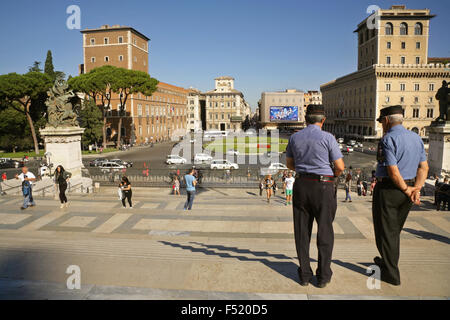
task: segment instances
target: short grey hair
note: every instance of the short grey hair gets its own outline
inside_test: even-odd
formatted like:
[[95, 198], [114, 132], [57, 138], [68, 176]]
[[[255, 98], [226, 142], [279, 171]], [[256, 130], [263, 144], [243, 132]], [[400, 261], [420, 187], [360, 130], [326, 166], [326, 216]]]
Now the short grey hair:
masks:
[[391, 114], [393, 115], [388, 115], [387, 117], [390, 123], [400, 123], [400, 124], [402, 123], [404, 118], [402, 114]]
[[325, 117], [325, 115], [319, 114], [309, 114], [311, 115], [306, 115], [305, 118], [307, 124], [313, 124], [317, 123], [322, 122], [322, 121]]

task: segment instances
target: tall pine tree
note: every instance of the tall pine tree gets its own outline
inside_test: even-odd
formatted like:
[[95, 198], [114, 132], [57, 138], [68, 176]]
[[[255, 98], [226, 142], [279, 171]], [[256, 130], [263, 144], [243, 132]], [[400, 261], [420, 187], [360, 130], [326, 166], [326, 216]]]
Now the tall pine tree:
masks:
[[52, 54], [51, 50], [48, 50], [44, 68], [44, 73], [50, 76], [50, 78], [54, 81], [56, 77], [53, 64]]

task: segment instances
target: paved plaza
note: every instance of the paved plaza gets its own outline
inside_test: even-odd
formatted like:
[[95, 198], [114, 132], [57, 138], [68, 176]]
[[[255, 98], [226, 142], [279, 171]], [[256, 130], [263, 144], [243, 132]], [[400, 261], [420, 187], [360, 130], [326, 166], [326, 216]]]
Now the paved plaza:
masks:
[[[450, 279], [448, 272], [450, 265], [450, 212], [434, 211], [431, 197], [425, 197], [421, 206], [413, 208], [401, 236], [401, 250], [400, 267], [403, 285], [396, 287], [382, 282], [380, 289], [368, 289], [366, 269], [378, 253], [375, 246], [371, 212], [371, 197], [358, 197], [355, 193], [353, 203], [342, 203], [345, 196], [339, 189], [338, 209], [334, 225], [336, 239], [332, 264], [334, 275], [330, 284], [324, 289], [317, 288], [315, 280], [307, 287], [301, 287], [298, 283], [296, 254], [293, 233], [292, 208], [285, 205], [280, 191], [269, 205], [257, 190], [204, 188], [197, 193], [192, 211], [182, 211], [185, 197], [171, 196], [168, 189], [146, 188], [134, 188], [134, 209], [123, 209], [117, 198], [116, 188], [101, 188], [99, 193], [69, 196], [70, 205], [68, 209], [60, 209], [58, 200], [36, 197], [37, 206], [23, 211], [19, 210], [22, 198], [14, 196], [0, 196], [0, 298], [5, 299], [275, 299], [391, 299], [400, 298], [447, 299], [450, 295]], [[81, 275], [81, 290], [70, 290], [66, 288], [67, 268], [72, 265], [80, 266]], [[316, 267], [315, 226], [311, 247], [312, 269]]]

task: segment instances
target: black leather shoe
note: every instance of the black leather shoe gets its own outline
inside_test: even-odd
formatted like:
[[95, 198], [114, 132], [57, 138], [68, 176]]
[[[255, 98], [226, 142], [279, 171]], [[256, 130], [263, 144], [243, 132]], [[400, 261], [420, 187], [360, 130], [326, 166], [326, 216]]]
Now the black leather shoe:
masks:
[[382, 270], [381, 275], [381, 281], [388, 283], [395, 286], [399, 286], [401, 284], [399, 280], [395, 280], [390, 277], [386, 276], [385, 273], [384, 274]]
[[303, 280], [301, 274], [301, 270], [299, 267], [298, 270], [299, 282], [301, 286], [308, 286], [309, 284], [309, 280], [307, 281]]
[[373, 260], [375, 264], [381, 268], [385, 266], [384, 262], [381, 257], [377, 256], [373, 258]]
[[330, 284], [330, 280], [326, 281], [322, 280], [319, 280], [318, 283], [318, 287], [320, 288], [324, 288], [326, 287], [329, 282]]

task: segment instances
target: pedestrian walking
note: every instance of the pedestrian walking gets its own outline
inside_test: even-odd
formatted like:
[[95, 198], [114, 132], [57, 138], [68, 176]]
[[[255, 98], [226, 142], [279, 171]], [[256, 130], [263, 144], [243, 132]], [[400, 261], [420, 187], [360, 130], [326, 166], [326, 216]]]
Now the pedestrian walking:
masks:
[[54, 179], [55, 187], [58, 186], [59, 192], [59, 197], [61, 204], [60, 208], [67, 208], [68, 206], [68, 201], [66, 196], [65, 193], [67, 189], [69, 180], [71, 178], [72, 174], [64, 169], [62, 165], [58, 165], [54, 173]]
[[261, 197], [264, 189], [265, 184], [264, 183], [264, 179], [261, 179], [259, 183], [260, 195]]
[[265, 191], [266, 189], [267, 202], [270, 203], [270, 199], [272, 195], [273, 191], [273, 184], [274, 182], [271, 175], [270, 174], [265, 177], [264, 181]]
[[195, 195], [195, 188], [197, 181], [195, 177], [194, 176], [195, 172], [195, 168], [192, 168], [189, 173], [184, 176], [184, 178], [186, 185], [187, 199], [184, 206], [184, 210], [191, 210], [192, 208]]
[[352, 179], [352, 171], [351, 173], [352, 167], [351, 168], [350, 166], [349, 171], [345, 179], [345, 187], [346, 197], [344, 202], [348, 201], [351, 202], [352, 202], [351, 195], [350, 196], [351, 191]]
[[400, 274], [398, 266], [400, 251], [400, 234], [413, 203], [420, 204], [420, 189], [424, 185], [428, 170], [428, 166], [423, 142], [419, 135], [403, 127], [403, 109], [401, 105], [387, 107], [381, 110], [380, 116], [376, 121], [381, 122], [384, 135], [378, 145], [376, 177], [378, 181], [374, 190], [372, 205], [372, 212], [375, 235], [376, 245], [381, 257], [375, 257], [374, 262], [380, 267], [381, 275], [381, 280], [394, 285], [400, 285]]
[[297, 132], [290, 137], [286, 152], [286, 163], [288, 168], [296, 171], [296, 175], [293, 190], [293, 202], [294, 230], [297, 253], [300, 265], [298, 272], [301, 286], [307, 286], [313, 275], [310, 263], [309, 249], [313, 223], [315, 219], [318, 225], [317, 232], [318, 262], [316, 273], [319, 288], [324, 288], [331, 280], [332, 275], [331, 262], [334, 240], [333, 221], [335, 217], [337, 206], [335, 178], [342, 173], [345, 167], [342, 154], [335, 138], [329, 133], [321, 130], [325, 120], [325, 113], [323, 105], [311, 105], [307, 106], [306, 117], [307, 127]]
[[27, 209], [29, 205], [30, 206], [32, 207], [36, 205], [33, 198], [32, 192], [32, 188], [33, 182], [37, 180], [36, 179], [35, 175], [30, 171], [29, 171], [27, 166], [23, 166], [25, 167], [22, 167], [22, 173], [18, 175], [17, 173], [15, 176], [16, 179], [20, 179], [22, 182], [22, 188], [24, 199], [23, 206], [19, 209], [23, 210]]
[[375, 187], [377, 181], [376, 176], [376, 172], [374, 169], [372, 172], [371, 182], [370, 189], [371, 194], [369, 195], [373, 196], [373, 191]]
[[285, 194], [286, 188], [286, 186], [285, 181], [288, 176], [288, 175], [287, 171], [284, 171], [282, 177], [282, 181], [283, 189], [282, 194]]
[[363, 188], [364, 188], [361, 180], [358, 180], [357, 183], [357, 192], [358, 196], [362, 196], [363, 192]]
[[177, 175], [176, 177], [175, 175], [173, 183], [173, 194], [176, 195], [176, 194], [180, 195], [180, 182]]
[[286, 205], [288, 205], [292, 204], [292, 196], [295, 179], [292, 174], [292, 172], [289, 172], [284, 180], [284, 184], [283, 188], [284, 188], [286, 195]]
[[132, 193], [131, 184], [126, 176], [123, 176], [119, 185], [119, 187], [122, 191], [122, 195], [121, 199], [123, 208], [126, 208], [126, 200], [128, 201], [129, 207], [131, 210], [133, 208], [132, 203]]
[[7, 182], [7, 177], [5, 172], [3, 172], [0, 178], [0, 195], [5, 195], [5, 191], [4, 193], [3, 188], [2, 182], [3, 184], [6, 180]]

